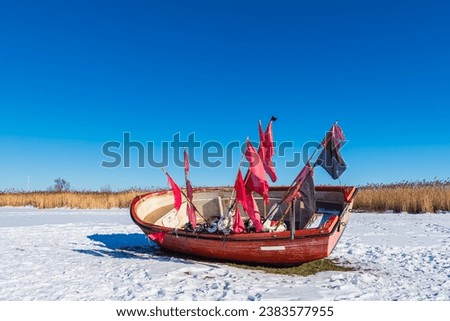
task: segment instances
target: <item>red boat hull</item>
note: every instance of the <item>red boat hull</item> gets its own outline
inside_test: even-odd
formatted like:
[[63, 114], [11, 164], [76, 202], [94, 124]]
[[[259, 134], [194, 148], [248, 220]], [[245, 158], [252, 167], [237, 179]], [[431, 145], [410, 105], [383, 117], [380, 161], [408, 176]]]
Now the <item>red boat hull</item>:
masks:
[[[307, 262], [328, 257], [333, 250], [341, 236], [350, 217], [350, 213], [346, 210], [339, 215], [332, 216], [321, 228], [315, 228], [296, 230], [292, 238], [291, 231], [235, 234], [226, 235], [219, 233], [210, 234], [206, 233], [197, 233], [169, 228], [147, 223], [136, 215], [136, 206], [144, 199], [160, 194], [151, 193], [135, 198], [131, 206], [131, 217], [147, 236], [164, 249], [184, 254], [225, 261], [264, 265], [296, 265]], [[351, 203], [356, 188], [340, 187], [317, 187], [317, 190], [342, 192], [348, 205]]]

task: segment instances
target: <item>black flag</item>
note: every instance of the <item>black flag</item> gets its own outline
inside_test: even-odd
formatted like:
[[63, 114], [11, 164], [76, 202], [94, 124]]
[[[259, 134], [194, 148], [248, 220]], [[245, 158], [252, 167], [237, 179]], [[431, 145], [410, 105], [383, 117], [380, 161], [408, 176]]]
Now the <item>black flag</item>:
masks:
[[345, 139], [343, 135], [342, 131], [336, 124], [330, 133], [325, 145], [323, 149], [316, 162], [316, 165], [322, 166], [330, 175], [334, 179], [339, 178], [346, 169], [347, 165], [343, 159], [340, 153], [340, 148], [342, 145], [341, 140]]
[[310, 171], [304, 181], [300, 189], [301, 197], [302, 200], [304, 205], [305, 211], [307, 214], [307, 220], [308, 222], [311, 217], [316, 211], [316, 200], [315, 187], [313, 177], [313, 171]]

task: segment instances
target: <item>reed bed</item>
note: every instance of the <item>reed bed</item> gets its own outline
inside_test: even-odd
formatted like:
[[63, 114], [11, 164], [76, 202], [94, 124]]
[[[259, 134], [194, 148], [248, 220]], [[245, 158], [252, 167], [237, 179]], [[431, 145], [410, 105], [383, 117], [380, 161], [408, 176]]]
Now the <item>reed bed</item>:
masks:
[[[397, 212], [420, 213], [450, 211], [450, 180], [436, 181], [402, 182], [391, 184], [371, 184], [359, 187], [359, 192], [356, 197], [354, 205], [354, 210], [382, 212], [390, 211]], [[102, 192], [92, 191], [67, 191], [63, 192], [45, 191], [26, 192], [16, 191], [8, 191], [0, 192], [0, 206], [32, 206], [38, 208], [64, 208], [95, 209], [128, 208], [134, 197], [150, 191], [141, 189], [132, 189], [117, 192], [107, 191]]]
[[127, 208], [130, 206], [131, 202], [135, 196], [145, 193], [147, 191], [126, 190], [128, 191], [114, 192], [82, 192], [76, 191], [54, 192], [43, 192], [39, 191], [35, 192], [6, 192], [0, 193], [0, 206], [31, 206], [42, 209], [49, 208], [63, 208], [96, 209]]
[[433, 213], [443, 211], [450, 211], [450, 180], [436, 180], [434, 181], [422, 181], [410, 182], [406, 181], [390, 184], [370, 184], [359, 188], [359, 192], [355, 199], [354, 209], [359, 210], [381, 212], [390, 211], [397, 212], [420, 213]]

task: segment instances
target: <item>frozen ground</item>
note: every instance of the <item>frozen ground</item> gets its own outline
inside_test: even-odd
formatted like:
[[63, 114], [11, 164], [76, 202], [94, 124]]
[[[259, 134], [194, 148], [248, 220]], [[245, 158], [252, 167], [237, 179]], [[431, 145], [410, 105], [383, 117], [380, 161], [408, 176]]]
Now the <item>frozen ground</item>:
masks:
[[450, 300], [450, 214], [425, 214], [421, 215], [353, 213], [347, 229], [331, 258], [340, 264], [353, 266], [356, 270], [352, 272], [324, 272], [310, 277], [272, 275], [215, 263], [206, 263], [169, 257], [150, 244], [130, 219], [127, 210], [79, 210], [61, 209], [45, 210], [5, 207], [0, 209], [0, 300], [240, 300]]

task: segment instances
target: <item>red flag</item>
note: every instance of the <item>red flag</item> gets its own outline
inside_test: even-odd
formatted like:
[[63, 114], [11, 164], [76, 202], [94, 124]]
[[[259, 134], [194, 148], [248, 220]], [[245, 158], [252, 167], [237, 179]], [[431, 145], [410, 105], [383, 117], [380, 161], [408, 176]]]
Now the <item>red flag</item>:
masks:
[[188, 219], [194, 229], [196, 226], [196, 222], [197, 224], [195, 209], [194, 205], [192, 204], [193, 194], [193, 190], [191, 184], [189, 180], [187, 180], [186, 183], [187, 193], [187, 197], [189, 200], [187, 203], [187, 213]]
[[300, 197], [299, 192], [300, 189], [303, 183], [307, 177], [308, 175], [312, 170], [313, 169], [309, 163], [307, 163], [300, 172], [294, 181], [294, 185], [286, 196], [285, 198], [285, 202], [289, 205], [291, 201]]
[[245, 228], [238, 206], [236, 205], [234, 218], [233, 227], [233, 232], [236, 233], [242, 233], [245, 229]]
[[240, 212], [238, 207], [239, 203], [243, 206], [244, 211], [248, 211], [247, 199], [245, 185], [240, 168], [238, 172], [234, 187], [236, 194], [236, 203], [234, 219], [233, 226], [233, 233], [242, 233], [245, 229]]
[[342, 141], [345, 141], [345, 137], [341, 127], [336, 124], [334, 124], [332, 129], [332, 133], [335, 145], [335, 146], [338, 150], [341, 146]]
[[259, 127], [260, 145], [258, 151], [258, 153], [263, 163], [264, 168], [266, 172], [269, 176], [273, 183], [277, 180], [277, 176], [275, 170], [272, 160], [274, 153], [273, 135], [272, 130], [272, 121], [270, 121], [267, 128], [265, 134], [263, 131], [261, 122], [259, 122]]
[[334, 124], [331, 129], [326, 135], [322, 142], [322, 146], [324, 146], [324, 147], [329, 143], [332, 138], [333, 140], [333, 147], [337, 149], [338, 151], [342, 145], [342, 141], [345, 141], [345, 137], [342, 129], [339, 125], [335, 124]]
[[166, 233], [162, 232], [158, 232], [156, 233], [148, 234], [148, 237], [153, 241], [157, 243], [162, 244], [164, 240]]
[[174, 181], [168, 173], [166, 173], [166, 174], [168, 178], [168, 182], [172, 189], [174, 197], [174, 207], [177, 211], [180, 209], [181, 205], [181, 192], [179, 187]]
[[246, 188], [248, 193], [254, 191], [263, 197], [267, 205], [268, 202], [268, 192], [269, 188], [267, 180], [265, 176], [265, 170], [261, 159], [253, 146], [250, 141], [247, 141], [247, 149], [245, 155], [250, 164], [250, 166], [248, 174], [249, 176], [246, 183]]
[[244, 211], [247, 211], [247, 202], [245, 184], [240, 170], [239, 168], [238, 172], [234, 187], [234, 189], [236, 193], [236, 202], [241, 203], [242, 207], [243, 207]]
[[262, 229], [262, 225], [260, 221], [260, 213], [255, 200], [254, 199], [250, 191], [246, 196], [247, 200], [248, 209], [247, 212], [255, 228], [256, 232], [260, 232]]
[[189, 158], [186, 149], [184, 151], [185, 183], [186, 181], [187, 198], [188, 202], [187, 203], [186, 213], [188, 217], [188, 219], [194, 229], [196, 226], [196, 221], [197, 223], [196, 217], [195, 208], [192, 202], [193, 198], [193, 191], [192, 186], [188, 178], [189, 168]]
[[187, 177], [189, 173], [189, 159], [186, 149], [184, 149], [184, 163], [185, 177]]

